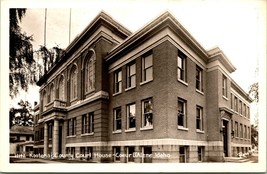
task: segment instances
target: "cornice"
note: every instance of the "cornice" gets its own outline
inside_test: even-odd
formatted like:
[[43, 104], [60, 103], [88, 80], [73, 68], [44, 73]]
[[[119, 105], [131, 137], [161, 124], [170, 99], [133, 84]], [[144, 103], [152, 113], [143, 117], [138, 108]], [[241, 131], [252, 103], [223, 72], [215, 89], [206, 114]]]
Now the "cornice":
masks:
[[127, 47], [132, 47], [133, 44], [136, 43], [144, 42], [144, 38], [148, 39], [148, 36], [152, 37], [154, 33], [155, 35], [161, 28], [161, 30], [167, 27], [168, 27], [173, 30], [173, 31], [176, 35], [184, 40], [187, 45], [197, 52], [200, 57], [206, 61], [207, 61], [208, 55], [206, 51], [190, 34], [173, 16], [170, 12], [167, 11], [145, 26], [133, 34], [111, 50], [107, 56], [106, 61], [110, 60], [114, 57], [118, 55], [123, 53]]

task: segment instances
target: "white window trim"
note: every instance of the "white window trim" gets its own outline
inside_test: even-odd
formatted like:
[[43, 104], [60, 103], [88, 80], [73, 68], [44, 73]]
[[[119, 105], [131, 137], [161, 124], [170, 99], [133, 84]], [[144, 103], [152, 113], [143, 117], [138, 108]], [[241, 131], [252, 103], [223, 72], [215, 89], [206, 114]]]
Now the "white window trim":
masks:
[[178, 131], [179, 130], [188, 131], [189, 129], [189, 128], [181, 126], [177, 126]]
[[135, 132], [136, 130], [136, 128], [130, 128], [126, 130], [124, 131], [126, 132]]
[[94, 132], [90, 132], [92, 133], [87, 133], [81, 134], [82, 138], [84, 136], [90, 136], [94, 135]]
[[178, 82], [182, 83], [183, 85], [188, 86], [188, 83], [178, 78], [178, 80], [177, 78]]
[[197, 89], [196, 88], [196, 92], [197, 92], [202, 95], [204, 95], [204, 92]]

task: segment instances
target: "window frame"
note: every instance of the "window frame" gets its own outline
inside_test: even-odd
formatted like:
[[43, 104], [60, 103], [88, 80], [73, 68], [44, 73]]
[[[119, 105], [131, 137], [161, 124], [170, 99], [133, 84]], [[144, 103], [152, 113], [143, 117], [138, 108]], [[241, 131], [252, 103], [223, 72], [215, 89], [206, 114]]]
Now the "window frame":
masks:
[[[142, 128], [153, 128], [153, 98], [148, 98], [146, 99], [145, 99], [141, 101], [142, 105]], [[151, 108], [146, 108], [151, 111], [145, 112], [145, 109], [146, 111], [145, 105], [148, 101], [148, 106], [149, 104]], [[148, 119], [148, 120], [146, 119], [147, 117]], [[150, 101], [150, 105], [149, 103]]]
[[[178, 98], [178, 102], [177, 105], [178, 103], [177, 112], [178, 112], [177, 115], [177, 124], [178, 128], [187, 128], [187, 101], [181, 98]], [[181, 116], [182, 114], [182, 125], [179, 124], [179, 116]], [[182, 109], [180, 112], [179, 108], [179, 103], [181, 103]]]
[[198, 154], [198, 160], [199, 162], [203, 162], [204, 160], [204, 146], [198, 146], [198, 152], [197, 150]]
[[82, 134], [90, 134], [94, 133], [94, 112], [92, 112], [82, 115]]
[[[186, 69], [187, 71], [186, 64], [186, 59], [187, 57], [182, 51], [178, 50], [177, 59], [177, 79], [182, 81], [185, 82], [187, 81], [187, 76]], [[180, 62], [182, 63], [179, 63]]]
[[[127, 74], [126, 81], [126, 88], [128, 89], [136, 87], [136, 62], [134, 61], [132, 62], [131, 63], [127, 65], [127, 71], [126, 69], [127, 73], [125, 74]], [[131, 67], [134, 66], [134, 72], [130, 71], [132, 70]], [[131, 83], [133, 82], [134, 84]]]
[[[135, 162], [134, 159], [133, 154], [134, 156], [135, 151], [135, 147], [133, 146], [128, 146], [127, 149], [127, 163], [131, 162]], [[130, 148], [134, 150], [133, 151], [131, 154], [130, 152]]]
[[123, 70], [119, 69], [115, 71], [114, 72], [114, 92], [112, 93], [117, 94], [122, 92], [122, 71]]
[[196, 67], [196, 90], [203, 92], [203, 72], [202, 68], [200, 68], [197, 64]]
[[72, 118], [68, 119], [67, 126], [67, 136], [76, 136], [77, 122], [77, 120], [75, 116], [74, 118]]
[[[186, 163], [188, 162], [188, 152], [189, 154], [188, 150], [188, 146], [179, 146], [179, 163]], [[181, 155], [181, 150], [182, 148], [184, 153], [182, 154]], [[181, 162], [181, 158], [184, 158], [184, 160], [185, 161]]]
[[58, 95], [59, 95], [58, 99], [62, 101], [65, 101], [65, 87], [64, 80], [65, 80], [63, 75], [62, 74], [59, 80], [59, 86], [58, 84], [59, 88], [58, 88], [59, 90], [58, 93], [59, 91]]
[[239, 125], [237, 121], [235, 121], [235, 137], [238, 138], [239, 136]]
[[77, 92], [78, 88], [77, 86], [78, 84], [78, 69], [76, 65], [73, 65], [72, 70], [71, 68], [70, 79], [70, 100], [73, 101], [76, 99], [77, 99], [78, 95], [78, 90]]
[[[142, 77], [141, 79], [142, 83], [152, 81], [153, 79], [153, 55], [152, 51], [149, 51], [149, 52], [143, 55], [142, 58], [142, 74], [141, 72]], [[146, 65], [146, 60], [149, 58], [151, 57], [151, 65], [147, 64], [149, 65]], [[147, 73], [151, 68], [151, 76], [149, 79], [148, 74], [149, 73]]]
[[[203, 107], [197, 105], [196, 108], [196, 129], [200, 131], [204, 131], [203, 120]], [[198, 128], [198, 122], [199, 120], [199, 124], [200, 128]], [[198, 110], [199, 112], [199, 118], [198, 115]]]
[[[121, 131], [122, 129], [122, 112], [121, 107], [116, 107], [118, 108], [114, 108], [113, 111], [113, 118], [114, 116], [113, 121], [114, 119], [113, 124], [113, 131]], [[120, 114], [120, 118], [117, 118], [118, 114], [118, 110]], [[120, 122], [120, 130], [118, 127], [118, 122]]]
[[243, 138], [243, 125], [244, 124], [240, 123], [240, 138]]
[[[134, 103], [130, 103], [132, 104], [128, 104], [126, 107], [127, 113], [127, 127], [126, 125], [127, 129], [127, 130], [132, 129], [136, 129], [136, 104]], [[132, 106], [134, 106], [134, 113], [135, 111], [134, 116], [130, 116], [131, 105]], [[135, 119], [134, 120], [134, 127], [131, 127], [131, 118]]]
[[[120, 162], [120, 161], [121, 147], [119, 146], [115, 146], [113, 147], [114, 157], [114, 162]], [[119, 155], [117, 155], [118, 152]]]
[[224, 74], [222, 77], [222, 95], [227, 98], [228, 97], [227, 94], [227, 78]]
[[95, 66], [94, 53], [93, 53], [87, 57], [86, 58], [84, 72], [85, 76], [83, 77], [85, 77], [84, 82], [85, 80], [85, 94], [89, 93], [95, 90]]

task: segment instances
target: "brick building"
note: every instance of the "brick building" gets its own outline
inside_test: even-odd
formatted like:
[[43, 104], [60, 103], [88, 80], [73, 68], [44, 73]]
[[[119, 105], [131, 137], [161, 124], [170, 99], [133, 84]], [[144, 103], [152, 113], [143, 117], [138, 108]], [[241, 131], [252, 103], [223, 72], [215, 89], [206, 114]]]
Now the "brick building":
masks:
[[239, 152], [246, 152], [251, 148], [249, 106], [251, 100], [229, 75], [236, 70], [229, 60], [219, 48], [205, 50], [169, 12], [164, 13], [133, 34], [102, 11], [87, 27], [66, 49], [66, 53], [37, 83], [40, 87], [40, 104], [36, 107], [35, 134], [34, 153], [53, 154], [71, 154], [77, 157], [88, 154], [87, 160], [101, 162], [188, 162], [211, 161], [222, 161], [224, 156], [234, 156]]

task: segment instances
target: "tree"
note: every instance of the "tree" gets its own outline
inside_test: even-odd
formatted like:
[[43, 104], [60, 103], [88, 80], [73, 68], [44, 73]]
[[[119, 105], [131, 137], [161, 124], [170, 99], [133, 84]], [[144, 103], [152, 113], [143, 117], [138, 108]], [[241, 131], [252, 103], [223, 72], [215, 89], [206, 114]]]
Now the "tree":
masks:
[[30, 84], [34, 84], [37, 80], [36, 79], [36, 67], [37, 65], [34, 59], [33, 54], [33, 48], [32, 44], [33, 38], [32, 36], [27, 36], [26, 33], [22, 33], [19, 24], [26, 13], [26, 9], [9, 9], [9, 30], [10, 34], [9, 43], [10, 48], [9, 53], [9, 81], [10, 97], [13, 98], [18, 94], [20, 89], [27, 91]]
[[255, 82], [257, 83], [252, 84], [249, 89], [249, 95], [251, 95], [254, 101], [258, 103], [259, 99], [259, 96], [258, 89], [259, 91], [258, 86], [258, 82]]
[[258, 146], [258, 134], [257, 127], [253, 125], [251, 125], [251, 144], [255, 146]]
[[33, 112], [31, 104], [27, 101], [24, 102], [22, 99], [18, 104], [19, 106], [19, 108], [10, 108], [9, 114], [10, 120], [10, 129], [13, 125], [28, 126], [32, 126], [33, 124]]
[[[47, 49], [47, 47], [41, 45], [39, 50], [36, 51], [39, 59], [41, 58], [43, 62], [43, 70], [41, 70], [42, 74], [43, 75], [47, 73], [50, 69], [51, 68], [64, 56], [65, 52], [63, 49], [59, 48], [59, 46], [56, 46], [50, 49]], [[38, 54], [39, 53], [41, 54]]]

